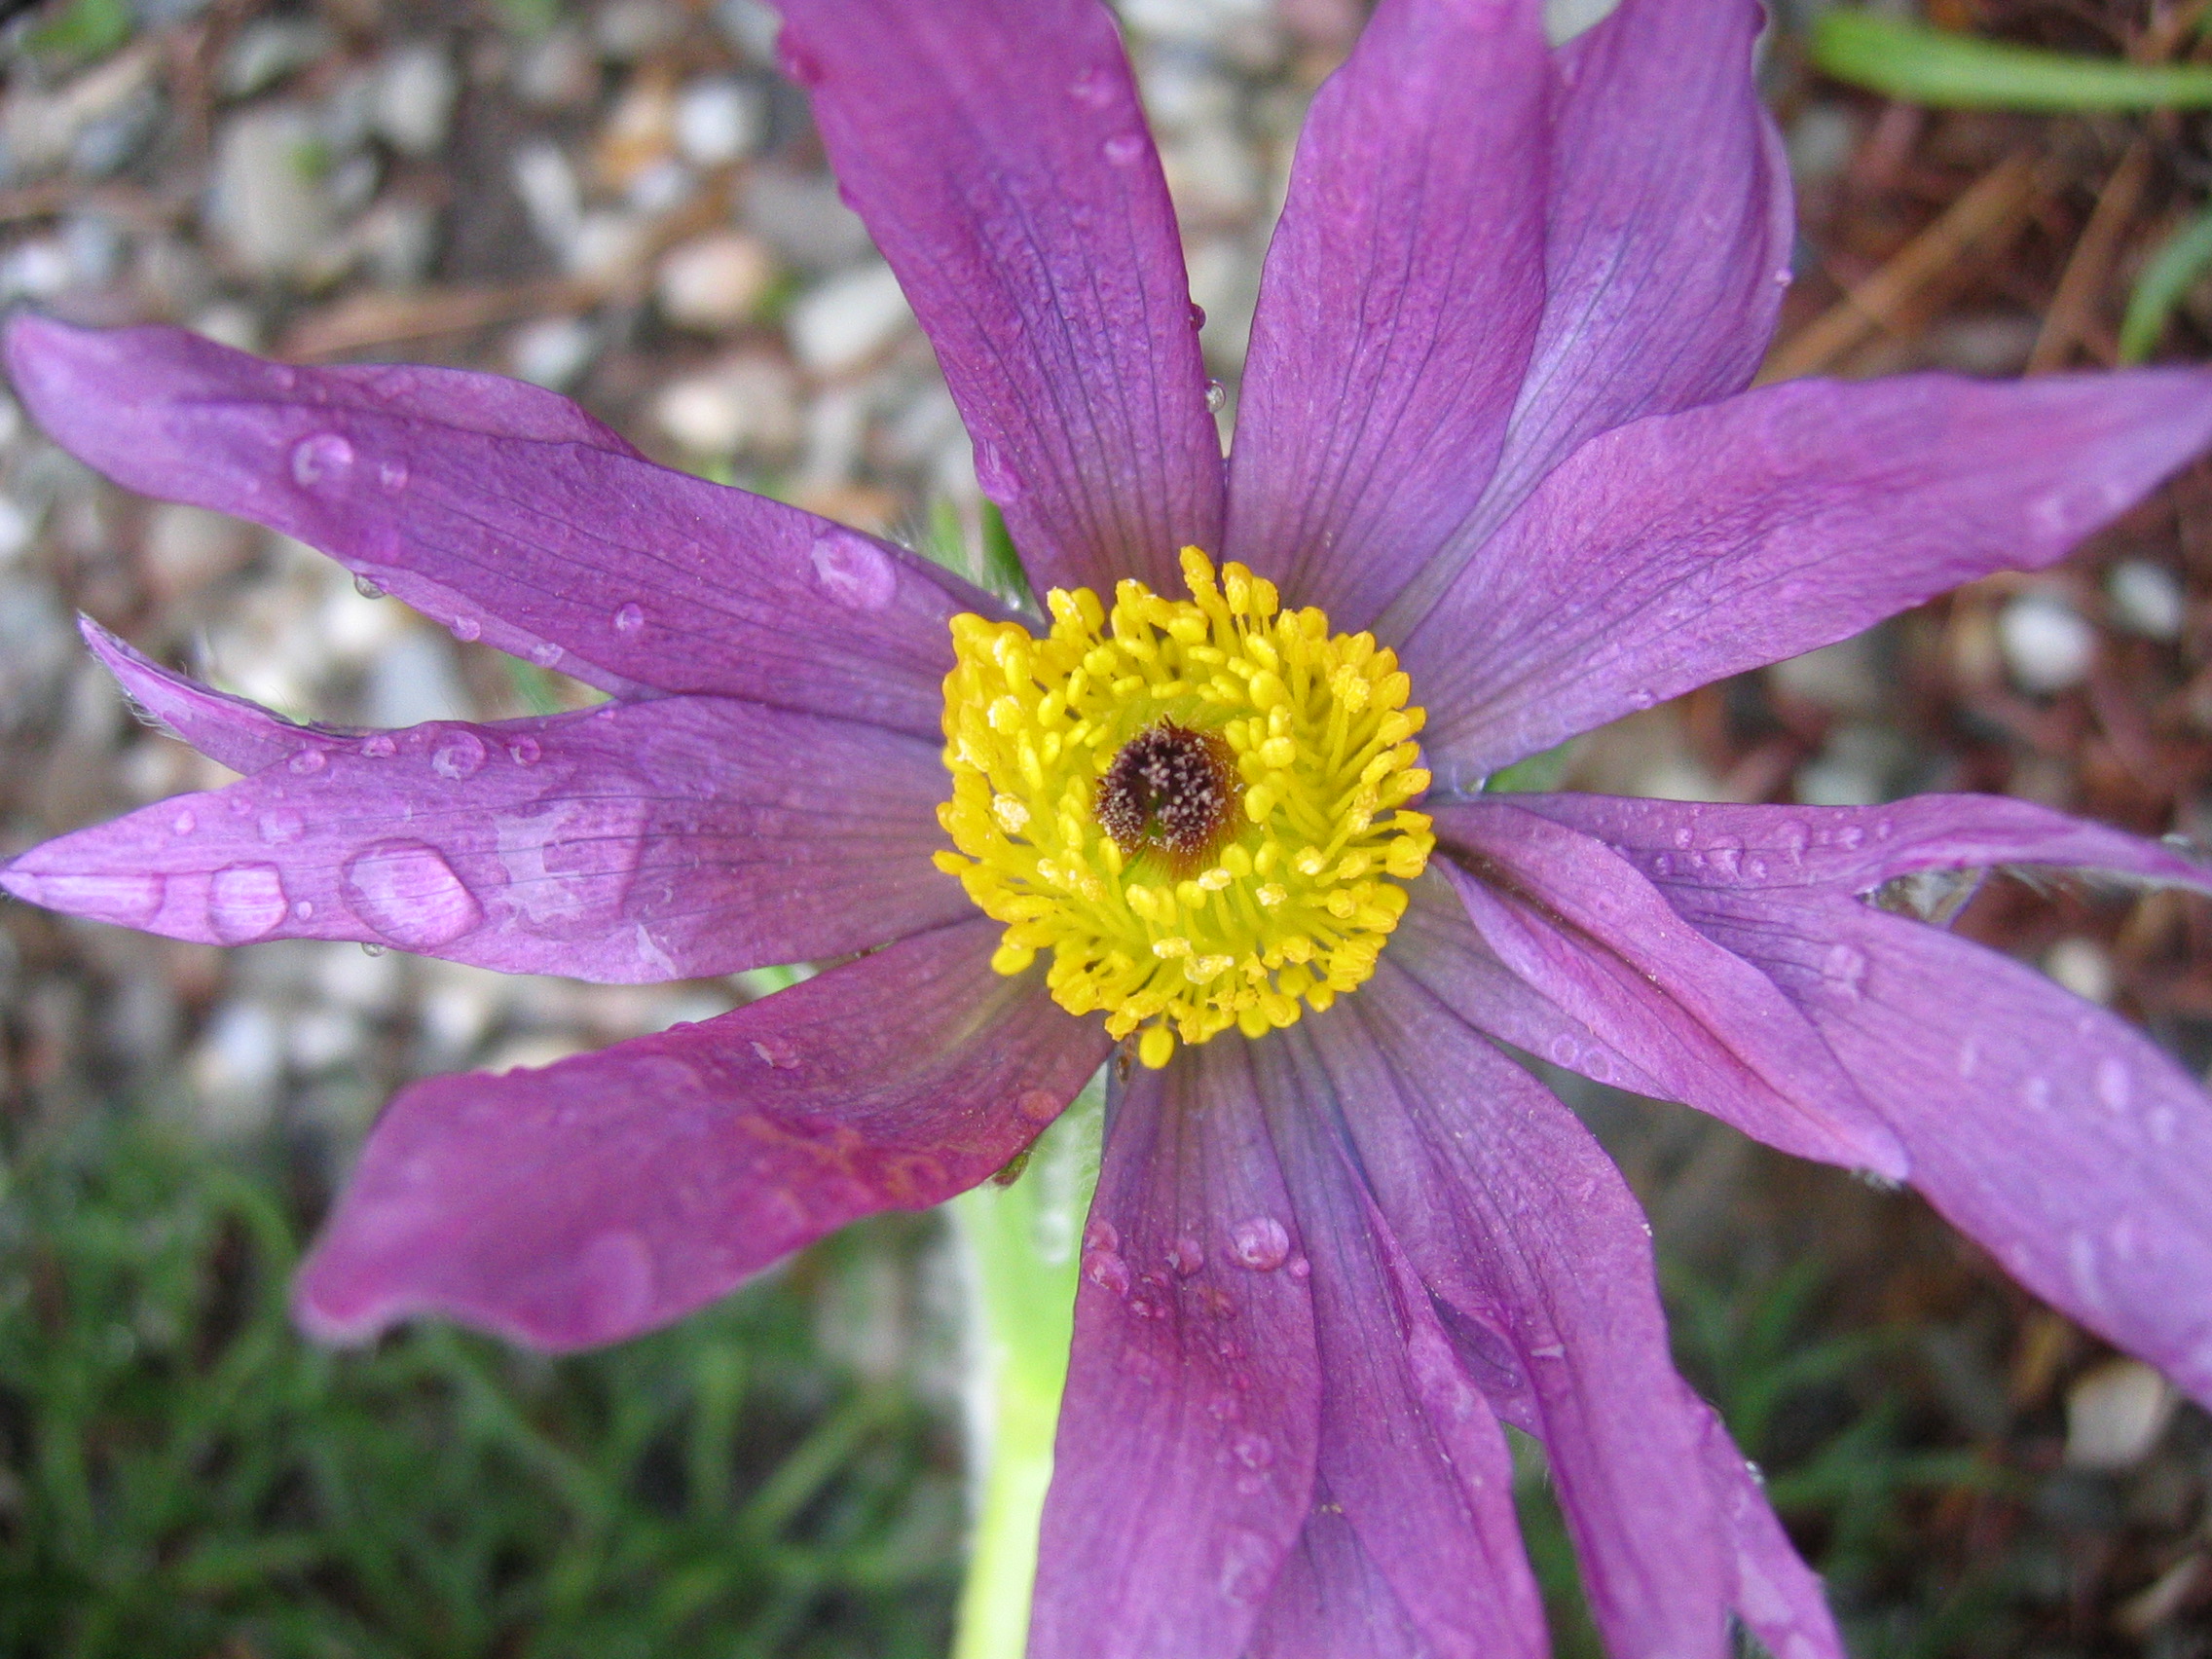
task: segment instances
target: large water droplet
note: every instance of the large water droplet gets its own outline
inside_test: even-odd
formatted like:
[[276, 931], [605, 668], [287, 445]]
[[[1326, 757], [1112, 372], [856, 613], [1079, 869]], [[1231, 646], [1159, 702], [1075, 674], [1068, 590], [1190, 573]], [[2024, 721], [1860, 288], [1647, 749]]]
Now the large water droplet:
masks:
[[897, 596], [898, 576], [890, 558], [872, 542], [853, 533], [831, 529], [819, 534], [811, 543], [810, 558], [816, 583], [830, 600], [848, 609], [874, 613], [887, 608]]
[[795, 1050], [786, 1038], [774, 1033], [767, 1033], [751, 1041], [749, 1046], [754, 1053], [763, 1064], [778, 1070], [795, 1070], [799, 1065], [799, 1057]]
[[1289, 1254], [1290, 1244], [1288, 1234], [1280, 1222], [1271, 1216], [1261, 1216], [1238, 1223], [1231, 1231], [1231, 1253], [1239, 1265], [1254, 1271], [1271, 1272], [1281, 1266]]
[[462, 728], [452, 731], [442, 738], [433, 750], [430, 762], [432, 770], [440, 776], [451, 781], [461, 781], [474, 775], [482, 766], [486, 758], [486, 747], [474, 732]]
[[1085, 1248], [1117, 1251], [1121, 1248], [1121, 1236], [1117, 1228], [1111, 1223], [1103, 1219], [1093, 1218], [1087, 1223], [1083, 1240]]
[[1226, 405], [1228, 397], [1228, 389], [1223, 382], [1216, 380], [1209, 380], [1206, 384], [1204, 398], [1206, 407], [1209, 413], [1218, 414]]
[[352, 447], [346, 438], [334, 431], [310, 435], [298, 441], [290, 451], [289, 465], [293, 479], [300, 487], [325, 492], [344, 489], [355, 459]]
[[1118, 134], [1107, 139], [1102, 146], [1102, 153], [1109, 164], [1118, 166], [1133, 166], [1145, 153], [1146, 141], [1142, 133], [1130, 132]]
[[611, 625], [618, 634], [635, 635], [642, 631], [646, 621], [645, 610], [638, 603], [626, 603], [616, 609], [611, 618]]
[[508, 755], [517, 765], [528, 766], [533, 765], [541, 757], [542, 748], [538, 740], [525, 733], [513, 739], [508, 746]]
[[288, 761], [288, 770], [297, 775], [312, 775], [322, 771], [327, 764], [327, 757], [319, 749], [308, 748], [295, 753]]
[[528, 654], [531, 661], [538, 667], [549, 668], [558, 663], [564, 655], [563, 647], [549, 642], [540, 642], [531, 647]]
[[449, 942], [482, 924], [483, 912], [473, 896], [437, 850], [416, 841], [385, 841], [368, 848], [347, 865], [344, 880], [346, 898], [357, 915], [386, 939], [410, 949], [428, 950]]
[[370, 600], [377, 600], [386, 596], [386, 590], [372, 579], [364, 574], [355, 573], [352, 578], [353, 588], [360, 597]]
[[464, 614], [455, 616], [448, 624], [449, 631], [456, 640], [464, 644], [474, 643], [482, 638], [483, 624], [478, 618]]
[[1193, 301], [1190, 307], [1189, 313], [1192, 325], [1195, 329], [1203, 329], [1207, 320], [1207, 314], [1203, 307]]
[[1097, 1287], [1124, 1299], [1128, 1295], [1132, 1281], [1132, 1276], [1125, 1261], [1112, 1249], [1088, 1249], [1084, 1255], [1081, 1269], [1084, 1277]]
[[209, 926], [222, 942], [235, 945], [267, 937], [285, 918], [290, 905], [276, 866], [258, 863], [230, 866], [214, 872], [209, 883], [206, 907]]
[[1166, 1258], [1170, 1269], [1180, 1277], [1188, 1278], [1199, 1272], [1204, 1263], [1203, 1249], [1198, 1239], [1186, 1235], [1178, 1237], [1168, 1248]]

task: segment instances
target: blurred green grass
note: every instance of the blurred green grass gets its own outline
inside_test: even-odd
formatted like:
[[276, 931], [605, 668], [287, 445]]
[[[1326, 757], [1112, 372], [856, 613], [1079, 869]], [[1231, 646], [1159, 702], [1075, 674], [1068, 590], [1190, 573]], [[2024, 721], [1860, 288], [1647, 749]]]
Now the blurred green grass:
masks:
[[548, 1363], [448, 1329], [414, 1329], [363, 1353], [320, 1352], [293, 1334], [281, 1299], [301, 1237], [280, 1175], [179, 1143], [141, 1120], [93, 1115], [63, 1135], [12, 1149], [0, 1174], [0, 1653], [88, 1659], [419, 1659], [869, 1654], [901, 1659], [944, 1651], [957, 1577], [959, 1473], [949, 1427], [902, 1385], [866, 1382], [820, 1351], [806, 1281], [838, 1272], [841, 1257], [906, 1248], [897, 1224], [828, 1242], [799, 1266], [670, 1331], [604, 1353]]

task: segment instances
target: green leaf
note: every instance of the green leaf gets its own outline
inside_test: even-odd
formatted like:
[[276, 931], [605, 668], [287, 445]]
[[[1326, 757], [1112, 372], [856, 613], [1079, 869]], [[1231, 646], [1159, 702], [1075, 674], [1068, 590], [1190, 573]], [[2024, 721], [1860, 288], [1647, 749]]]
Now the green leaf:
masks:
[[27, 50], [37, 55], [87, 59], [102, 56], [123, 45], [132, 33], [132, 18], [128, 0], [75, 0], [61, 14], [34, 30], [24, 43]]
[[2159, 247], [2139, 277], [2130, 296], [2120, 338], [2120, 359], [2124, 365], [2145, 362], [2157, 346], [2174, 309], [2212, 265], [2212, 212], [2208, 212], [2179, 230]]
[[1492, 775], [1483, 785], [1485, 793], [1544, 793], [1556, 790], [1574, 756], [1575, 739], [1552, 749], [1519, 760]]
[[1812, 61], [1829, 76], [1899, 99], [1939, 107], [2002, 109], [2046, 113], [2212, 107], [2212, 68], [2190, 65], [2141, 65], [2115, 58], [2082, 56], [1954, 34], [1855, 9], [1825, 12], [1814, 25], [1810, 45]]

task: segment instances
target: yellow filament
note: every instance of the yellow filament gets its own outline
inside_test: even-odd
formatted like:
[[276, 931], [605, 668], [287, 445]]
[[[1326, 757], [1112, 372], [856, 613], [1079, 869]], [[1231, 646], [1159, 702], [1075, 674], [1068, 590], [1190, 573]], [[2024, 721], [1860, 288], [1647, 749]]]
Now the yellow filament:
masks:
[[[1429, 817], [1405, 808], [1429, 787], [1414, 739], [1425, 721], [1393, 653], [1365, 633], [1333, 636], [1320, 609], [1281, 610], [1273, 585], [1233, 562], [1219, 572], [1198, 548], [1182, 550], [1189, 601], [1166, 600], [1133, 579], [1120, 582], [1110, 612], [1089, 589], [1051, 591], [1048, 635], [964, 613], [952, 620], [957, 664], [944, 682], [944, 758], [954, 789], [939, 817], [959, 850], [937, 855], [981, 911], [1007, 925], [992, 966], [1011, 976], [1050, 950], [1049, 986], [1057, 1003], [1077, 1015], [1099, 1011], [1116, 1039], [1143, 1029], [1136, 1051], [1147, 1066], [1164, 1066], [1178, 1042], [1199, 1044], [1234, 1026], [1255, 1038], [1363, 984], [1408, 903], [1402, 884], [1421, 872], [1434, 843]], [[1220, 736], [1234, 756], [1243, 794], [1203, 868], [1175, 870], [1149, 850], [1126, 856], [1093, 815], [1100, 780], [1128, 742], [1163, 721]]]

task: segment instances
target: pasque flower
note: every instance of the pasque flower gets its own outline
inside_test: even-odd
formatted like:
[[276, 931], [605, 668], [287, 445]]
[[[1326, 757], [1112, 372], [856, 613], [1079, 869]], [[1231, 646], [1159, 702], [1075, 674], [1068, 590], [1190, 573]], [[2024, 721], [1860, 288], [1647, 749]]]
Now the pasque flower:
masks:
[[550, 719], [365, 734], [292, 725], [87, 634], [135, 700], [244, 780], [47, 843], [0, 870], [22, 899], [185, 940], [353, 939], [510, 970], [633, 982], [843, 957], [820, 976], [723, 1016], [530, 1072], [427, 1081], [389, 1107], [298, 1286], [300, 1318], [338, 1341], [435, 1311], [559, 1350], [667, 1322], [857, 1214], [934, 1203], [1003, 1167], [1110, 1057], [1112, 1095], [1037, 1587], [1032, 1652], [1063, 1656], [1535, 1655], [1545, 1637], [1512, 1512], [1504, 1423], [1544, 1442], [1606, 1642], [1623, 1659], [1721, 1655], [1733, 1616], [1786, 1659], [1839, 1652], [1825, 1606], [1722, 1426], [1671, 1369], [1645, 1229], [1621, 1176], [1507, 1049], [1708, 1112], [1788, 1152], [1909, 1180], [2041, 1295], [2212, 1401], [2212, 1110], [2187, 1075], [2131, 1029], [2012, 963], [1867, 899], [1921, 871], [2046, 864], [2203, 886], [2200, 868], [2165, 848], [2019, 802], [1956, 795], [1825, 811], [1480, 793], [1493, 770], [1658, 698], [1838, 639], [1983, 571], [2048, 565], [2212, 439], [2212, 378], [2172, 371], [1993, 386], [1941, 377], [1745, 389], [1772, 328], [1791, 236], [1787, 177], [1749, 75], [1759, 12], [1749, 0], [1638, 0], [1557, 50], [1532, 0], [1387, 0], [1313, 105], [1264, 276], [1232, 455], [1223, 462], [1168, 198], [1112, 21], [1094, 0], [786, 0], [785, 49], [840, 175], [929, 330], [1043, 608], [1013, 609], [905, 551], [777, 503], [656, 467], [565, 400], [444, 369], [279, 366], [165, 329], [93, 334], [18, 318], [7, 342], [16, 386], [52, 434], [121, 483], [276, 526], [451, 627], [609, 692], [603, 707]]

